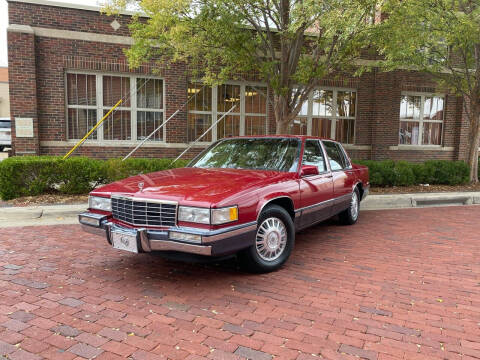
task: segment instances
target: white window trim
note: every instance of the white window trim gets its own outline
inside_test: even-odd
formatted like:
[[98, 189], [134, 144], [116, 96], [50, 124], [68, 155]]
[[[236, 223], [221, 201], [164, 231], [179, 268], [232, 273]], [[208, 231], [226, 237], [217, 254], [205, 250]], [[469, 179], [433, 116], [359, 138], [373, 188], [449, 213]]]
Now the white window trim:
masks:
[[[97, 123], [103, 118], [105, 110], [110, 110], [110, 106], [103, 106], [103, 76], [110, 76], [130, 78], [130, 107], [119, 106], [116, 110], [121, 111], [130, 111], [131, 131], [131, 140], [112, 140], [104, 139], [103, 125], [97, 128], [97, 139], [89, 139], [85, 141], [97, 144], [111, 143], [116, 144], [126, 142], [133, 144], [139, 144], [142, 140], [137, 140], [137, 111], [162, 112], [162, 124], [166, 119], [166, 86], [164, 78], [150, 75], [135, 74], [108, 72], [96, 72], [72, 69], [66, 71], [64, 76], [65, 92], [65, 110], [66, 138], [69, 140], [80, 140], [78, 139], [68, 139], [68, 108], [89, 108], [97, 110]], [[68, 84], [67, 75], [72, 74], [92, 75], [96, 76], [96, 106], [68, 105]], [[137, 94], [136, 89], [137, 79], [149, 79], [162, 80], [163, 92], [163, 109], [137, 108]], [[155, 141], [149, 141], [149, 143], [166, 143], [167, 124], [162, 129], [163, 134], [162, 139]]]
[[[331, 120], [332, 123], [330, 135], [330, 139], [335, 141], [336, 132], [336, 128], [338, 120], [346, 119], [347, 120], [354, 120], [354, 132], [353, 136], [352, 143], [344, 143], [347, 145], [354, 145], [356, 141], [356, 126], [358, 111], [358, 90], [353, 88], [331, 87], [320, 87], [312, 90], [308, 97], [308, 106], [307, 115], [297, 115], [296, 119], [297, 118], [302, 119], [307, 119], [307, 135], [310, 136], [312, 135], [313, 122], [313, 118], [319, 118], [324, 119]], [[332, 116], [322, 116], [313, 114], [313, 95], [314, 91], [332, 91], [332, 101], [333, 105], [332, 110]], [[352, 92], [356, 92], [355, 103], [355, 116], [336, 116], [338, 108], [337, 99], [338, 93], [339, 91]]]
[[[437, 148], [441, 149], [445, 147], [443, 147], [445, 127], [445, 116], [446, 98], [446, 94], [418, 92], [402, 91], [401, 96], [417, 96], [421, 97], [420, 110], [418, 121], [417, 119], [402, 119], [399, 115], [399, 125], [402, 122], [418, 122], [419, 124], [418, 144], [400, 144], [400, 126], [399, 126], [398, 137], [398, 147], [393, 148], [400, 149], [407, 149], [410, 147], [414, 150], [418, 150], [419, 147], [425, 147], [425, 151], [426, 150]], [[443, 120], [424, 120], [424, 112], [425, 98], [428, 97], [442, 97], [444, 101], [443, 114]], [[439, 145], [433, 144], [423, 144], [423, 127], [424, 123], [441, 123], [442, 125], [440, 144]], [[401, 101], [400, 104], [401, 107]]]
[[[268, 100], [265, 101], [266, 105], [265, 113], [247, 113], [245, 110], [245, 90], [247, 86], [253, 86], [263, 87], [267, 89], [266, 95], [268, 99], [268, 88], [267, 84], [258, 82], [228, 81], [222, 85], [240, 85], [240, 107], [235, 108], [229, 115], [240, 117], [240, 123], [239, 136], [244, 136], [246, 128], [246, 117], [252, 116], [263, 117], [265, 118], [265, 134], [268, 135], [269, 131], [268, 104]], [[210, 115], [212, 120], [210, 126], [229, 110], [228, 108], [226, 112], [218, 111], [218, 88], [220, 85], [211, 87], [212, 94], [211, 95], [212, 102], [211, 111], [193, 110], [188, 110], [189, 113], [196, 114]], [[205, 146], [223, 138], [218, 138], [218, 124], [211, 129], [212, 137], [212, 141], [200, 141], [196, 143]], [[191, 80], [187, 83], [195, 83], [202, 84], [200, 80]], [[189, 140], [190, 144], [196, 140]]]

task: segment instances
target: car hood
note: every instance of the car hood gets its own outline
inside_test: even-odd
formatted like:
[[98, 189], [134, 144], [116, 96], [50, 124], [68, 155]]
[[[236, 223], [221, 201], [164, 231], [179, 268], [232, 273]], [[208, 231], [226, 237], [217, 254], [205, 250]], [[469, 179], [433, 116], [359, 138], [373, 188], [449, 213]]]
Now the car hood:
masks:
[[[245, 191], [249, 191], [293, 177], [293, 173], [257, 170], [225, 169], [180, 168], [135, 176], [101, 187], [92, 192], [93, 195], [108, 195], [112, 194], [131, 195], [141, 198], [146, 198], [175, 201], [185, 204], [195, 203], [199, 206], [208, 206], [216, 204]], [[139, 189], [143, 182], [143, 190]]]

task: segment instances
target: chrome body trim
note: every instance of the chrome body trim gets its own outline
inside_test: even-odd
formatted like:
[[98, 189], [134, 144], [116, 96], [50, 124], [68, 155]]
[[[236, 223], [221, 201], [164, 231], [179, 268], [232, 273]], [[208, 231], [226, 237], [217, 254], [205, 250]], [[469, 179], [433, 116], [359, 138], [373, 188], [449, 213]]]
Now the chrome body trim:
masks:
[[143, 202], [147, 202], [163, 204], [177, 205], [178, 207], [178, 202], [174, 201], [145, 198], [131, 196], [119, 194], [113, 194], [112, 193], [111, 198], [115, 198], [123, 200], [127, 200]]
[[[116, 219], [130, 225], [137, 226], [160, 226], [160, 224], [149, 224], [149, 217], [148, 204], [157, 204], [162, 205], [162, 204], [175, 206], [175, 213], [168, 217], [167, 214], [163, 214], [164, 211], [160, 205], [159, 211], [159, 215], [160, 223], [166, 222], [165, 218], [173, 218], [172, 224], [169, 224], [169, 226], [173, 225], [177, 225], [178, 219], [178, 211], [179, 207], [178, 202], [174, 201], [154, 199], [131, 196], [119, 194], [112, 194], [111, 199], [123, 201], [128, 201], [132, 203], [132, 212], [131, 216], [133, 222], [127, 221], [124, 219], [113, 217]], [[139, 211], [134, 209], [134, 205], [139, 205], [141, 204], [145, 204], [145, 222], [135, 222], [135, 218], [134, 211]], [[114, 213], [114, 205], [112, 200], [112, 215]], [[125, 212], [125, 218], [127, 215]]]
[[208, 256], [212, 255], [212, 246], [205, 246], [178, 242], [170, 241], [154, 240], [150, 240], [151, 251], [178, 251], [182, 252]]
[[233, 227], [228, 228], [228, 230], [220, 232], [217, 234], [202, 237], [202, 243], [209, 243], [214, 242], [225, 239], [229, 237], [239, 235], [246, 232], [256, 230], [257, 226], [257, 222], [253, 222], [245, 224], [244, 224], [240, 227], [235, 228], [237, 229], [232, 229]]
[[[129, 228], [113, 223], [106, 221], [107, 216], [101, 215], [102, 220], [98, 227], [91, 224], [81, 223], [82, 229], [87, 232], [96, 235], [106, 237], [109, 244], [111, 245], [111, 231], [130, 233], [136, 233], [138, 237], [139, 248], [144, 252], [159, 251], [176, 251], [194, 254], [212, 256], [213, 246], [220, 241], [232, 239], [248, 232], [256, 230], [256, 221], [243, 224], [231, 226], [215, 230], [185, 227], [172, 227], [162, 230], [153, 230], [142, 228]], [[191, 243], [184, 241], [170, 240], [169, 235], [170, 231], [199, 235], [202, 237], [202, 244]], [[100, 215], [87, 212], [80, 215], [97, 219]]]
[[93, 235], [104, 237], [105, 237], [106, 233], [106, 231], [105, 230], [101, 228], [97, 228], [90, 225], [81, 224], [81, 226], [82, 230]]
[[295, 208], [295, 205], [293, 201], [290, 197], [283, 195], [284, 196], [280, 196], [272, 198], [265, 202], [260, 209], [257, 215], [256, 223], [258, 220], [262, 212], [266, 205], [267, 205], [271, 202], [278, 199], [285, 198], [291, 201], [293, 208]]

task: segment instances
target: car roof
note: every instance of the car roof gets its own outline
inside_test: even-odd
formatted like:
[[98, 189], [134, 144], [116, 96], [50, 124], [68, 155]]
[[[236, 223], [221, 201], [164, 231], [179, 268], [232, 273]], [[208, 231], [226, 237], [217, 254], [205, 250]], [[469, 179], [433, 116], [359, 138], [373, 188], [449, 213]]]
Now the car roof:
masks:
[[226, 138], [223, 139], [236, 138], [294, 138], [302, 140], [309, 139], [332, 141], [336, 142], [335, 140], [327, 138], [313, 136], [307, 135], [279, 135], [276, 134], [272, 135], [253, 135], [241, 136], [237, 136]]

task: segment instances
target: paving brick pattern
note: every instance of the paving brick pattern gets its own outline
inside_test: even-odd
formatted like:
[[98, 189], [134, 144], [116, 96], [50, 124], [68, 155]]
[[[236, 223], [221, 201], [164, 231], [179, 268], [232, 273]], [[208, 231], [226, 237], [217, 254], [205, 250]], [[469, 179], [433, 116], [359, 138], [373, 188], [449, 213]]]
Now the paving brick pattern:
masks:
[[334, 220], [298, 234], [294, 254], [284, 269], [272, 274], [252, 275], [239, 272], [234, 261], [206, 265], [178, 263], [147, 254], [134, 255], [114, 250], [102, 240], [82, 232], [78, 226], [35, 227], [2, 229], [0, 239], [0, 358], [17, 359], [175, 359], [332, 359], [374, 359], [383, 360], [406, 359], [480, 359], [480, 240], [479, 229], [480, 207], [450, 207], [444, 208], [363, 212], [357, 226], [339, 226]]

